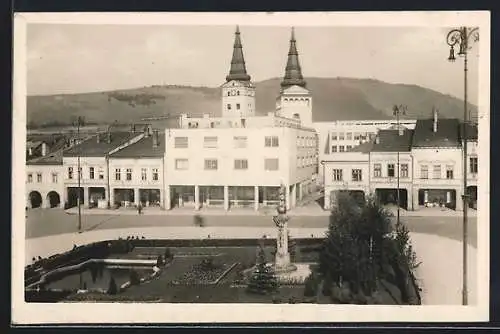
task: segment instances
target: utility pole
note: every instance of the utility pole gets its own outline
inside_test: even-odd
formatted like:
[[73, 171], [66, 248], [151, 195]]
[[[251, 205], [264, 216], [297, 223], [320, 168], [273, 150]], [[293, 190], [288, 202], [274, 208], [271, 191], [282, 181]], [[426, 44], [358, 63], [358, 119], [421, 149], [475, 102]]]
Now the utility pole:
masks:
[[81, 214], [81, 176], [80, 157], [81, 153], [80, 150], [81, 149], [80, 144], [80, 127], [83, 122], [83, 118], [82, 117], [78, 117], [77, 122], [77, 162], [78, 194], [78, 232], [81, 232], [82, 227]]
[[[397, 150], [397, 226], [401, 225], [400, 224], [400, 153], [398, 148]], [[400, 116], [402, 115], [406, 115], [406, 106], [402, 105], [394, 105], [393, 110], [393, 115], [396, 116], [396, 122], [397, 126], [398, 136], [400, 135]]]
[[464, 99], [463, 122], [462, 138], [463, 152], [463, 193], [462, 197], [463, 203], [463, 276], [462, 299], [462, 305], [468, 305], [468, 280], [467, 276], [468, 230], [468, 206], [469, 204], [467, 188], [468, 161], [467, 152], [467, 141], [468, 105], [467, 86], [468, 60], [467, 57], [469, 48], [469, 39], [473, 37], [472, 41], [475, 42], [479, 41], [479, 33], [478, 28], [472, 28], [463, 27], [451, 30], [447, 36], [447, 43], [450, 47], [450, 52], [448, 60], [452, 62], [456, 61], [454, 47], [458, 45], [459, 49], [458, 55], [464, 57]]

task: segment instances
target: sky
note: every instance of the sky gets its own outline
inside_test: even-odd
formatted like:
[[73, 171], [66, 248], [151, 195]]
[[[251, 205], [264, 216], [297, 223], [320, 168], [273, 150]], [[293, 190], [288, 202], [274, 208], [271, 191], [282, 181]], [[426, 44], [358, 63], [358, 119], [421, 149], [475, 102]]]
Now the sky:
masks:
[[[235, 29], [233, 25], [207, 26], [128, 25], [40, 24], [30, 23], [27, 32], [27, 95], [43, 95], [92, 92], [166, 84], [216, 87], [222, 84], [229, 70]], [[392, 83], [415, 84], [463, 99], [463, 63], [460, 58], [454, 63], [447, 62], [449, 47], [446, 43], [446, 34], [450, 28], [373, 27], [307, 27], [295, 26], [295, 33], [302, 70], [305, 77], [339, 77], [370, 78]], [[240, 26], [244, 54], [248, 71], [254, 82], [284, 75], [290, 35], [290, 26]], [[469, 55], [469, 98], [471, 103], [477, 103], [478, 72], [478, 47], [473, 47]]]

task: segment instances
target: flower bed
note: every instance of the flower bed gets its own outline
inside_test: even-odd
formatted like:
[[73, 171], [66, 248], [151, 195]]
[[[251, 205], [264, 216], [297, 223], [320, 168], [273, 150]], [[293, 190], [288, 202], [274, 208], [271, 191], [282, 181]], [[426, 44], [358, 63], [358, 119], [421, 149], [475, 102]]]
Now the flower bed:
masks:
[[231, 270], [238, 264], [236, 263], [229, 264], [223, 263], [225, 264], [216, 265], [213, 267], [208, 268], [201, 264], [197, 264], [192, 266], [190, 270], [184, 273], [181, 277], [176, 280], [172, 281], [172, 284], [177, 285], [209, 285], [216, 284]]

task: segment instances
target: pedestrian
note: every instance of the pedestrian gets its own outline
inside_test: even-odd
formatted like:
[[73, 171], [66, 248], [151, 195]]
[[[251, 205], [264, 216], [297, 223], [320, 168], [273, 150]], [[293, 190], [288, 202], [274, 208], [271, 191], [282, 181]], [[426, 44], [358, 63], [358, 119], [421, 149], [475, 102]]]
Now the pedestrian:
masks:
[[140, 202], [138, 205], [138, 213], [139, 215], [142, 214], [142, 206]]

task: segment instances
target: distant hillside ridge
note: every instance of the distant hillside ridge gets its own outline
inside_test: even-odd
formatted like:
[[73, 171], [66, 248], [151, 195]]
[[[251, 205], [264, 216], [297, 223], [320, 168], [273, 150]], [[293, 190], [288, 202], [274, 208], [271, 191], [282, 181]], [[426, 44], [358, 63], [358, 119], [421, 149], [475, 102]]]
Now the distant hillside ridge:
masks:
[[[137, 122], [144, 118], [172, 118], [164, 124], [175, 124], [177, 116], [184, 113], [195, 116], [206, 114], [221, 116], [221, 93], [219, 87], [196, 87], [173, 85], [155, 85], [148, 87], [102, 92], [37, 96], [27, 96], [27, 119], [29, 128], [70, 125], [80, 116], [84, 117], [87, 124], [125, 124]], [[429, 89], [414, 85], [388, 83], [372, 79], [340, 78], [307, 78], [307, 88], [311, 90], [313, 97], [313, 122], [324, 122], [340, 120], [387, 119], [392, 118], [392, 105], [403, 104], [409, 108], [405, 118], [417, 119], [430, 117], [433, 106], [439, 109], [440, 117], [451, 118], [461, 118], [463, 114], [463, 100]], [[256, 111], [259, 116], [275, 110], [276, 98], [279, 94], [281, 78], [273, 78], [256, 83]], [[470, 105], [471, 112], [477, 112], [477, 106]]]

